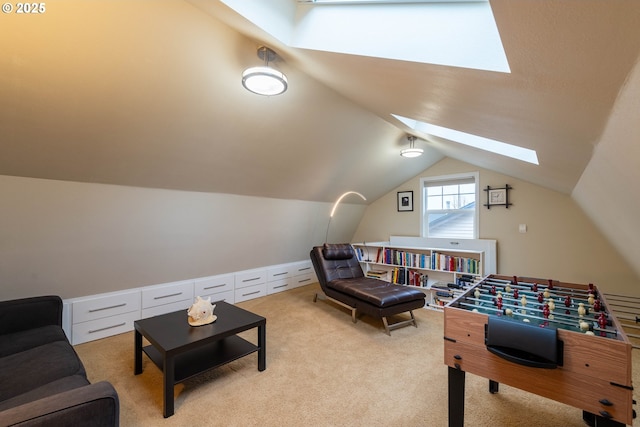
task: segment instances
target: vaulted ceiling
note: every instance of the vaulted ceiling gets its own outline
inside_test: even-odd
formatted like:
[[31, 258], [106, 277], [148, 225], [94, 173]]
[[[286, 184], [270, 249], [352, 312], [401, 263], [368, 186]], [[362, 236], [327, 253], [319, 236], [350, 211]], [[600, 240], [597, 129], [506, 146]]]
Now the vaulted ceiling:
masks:
[[[331, 202], [346, 189], [363, 192], [371, 202], [446, 156], [567, 193], [572, 192], [599, 141], [617, 97], [640, 54], [640, 2], [636, 0], [490, 0], [491, 6], [512, 73], [502, 73], [295, 48], [284, 44], [218, 0], [109, 0], [87, 1], [60, 0], [46, 3], [47, 12], [37, 15], [4, 14], [0, 22], [0, 174], [66, 180]], [[391, 113], [537, 150], [539, 166], [478, 150], [426, 134], [418, 134], [427, 154], [412, 160], [398, 156], [410, 130]], [[289, 91], [277, 97], [260, 97], [245, 90], [239, 82], [243, 68], [257, 64], [256, 48], [266, 43], [281, 56], [276, 66], [289, 77]]]

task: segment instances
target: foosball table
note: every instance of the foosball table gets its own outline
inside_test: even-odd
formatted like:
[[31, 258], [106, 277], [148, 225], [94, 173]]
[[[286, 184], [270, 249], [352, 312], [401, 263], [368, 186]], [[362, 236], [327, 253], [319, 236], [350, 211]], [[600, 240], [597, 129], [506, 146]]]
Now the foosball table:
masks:
[[605, 298], [595, 286], [566, 283], [552, 280], [494, 275], [490, 275], [481, 280], [444, 307], [444, 361], [448, 365], [449, 407], [449, 427], [460, 427], [464, 425], [465, 372], [489, 378], [489, 392], [496, 393], [501, 383], [582, 409], [585, 423], [598, 427], [631, 425], [634, 416], [633, 401], [631, 344], [614, 316], [608, 311]]

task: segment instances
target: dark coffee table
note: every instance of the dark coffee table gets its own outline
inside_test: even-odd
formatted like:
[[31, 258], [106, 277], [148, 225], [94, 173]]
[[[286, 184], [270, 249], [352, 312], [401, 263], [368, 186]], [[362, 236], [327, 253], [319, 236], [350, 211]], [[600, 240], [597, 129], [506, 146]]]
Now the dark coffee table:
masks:
[[[175, 312], [140, 320], [134, 322], [135, 334], [135, 354], [134, 375], [142, 373], [142, 351], [163, 371], [163, 413], [165, 418], [174, 414], [174, 385], [191, 377], [258, 351], [258, 371], [266, 370], [266, 319], [248, 311], [222, 301], [212, 303], [217, 305], [213, 313], [218, 316], [216, 321], [208, 325], [193, 327], [188, 324], [187, 309]], [[252, 329], [257, 328], [257, 346], [237, 336], [238, 333]], [[151, 344], [142, 348], [142, 337], [147, 339]]]

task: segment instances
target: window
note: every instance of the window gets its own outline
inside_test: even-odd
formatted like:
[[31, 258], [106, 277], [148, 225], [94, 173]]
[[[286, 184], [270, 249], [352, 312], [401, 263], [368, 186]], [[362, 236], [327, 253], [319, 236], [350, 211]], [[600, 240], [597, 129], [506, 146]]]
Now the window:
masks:
[[422, 226], [422, 236], [432, 238], [444, 238], [473, 239], [478, 237], [477, 224], [477, 211], [476, 206], [478, 197], [477, 182], [478, 184], [477, 173], [472, 174], [422, 178], [422, 213], [423, 217]]
[[510, 74], [510, 68], [490, 2], [486, 0], [323, 0], [274, 1], [220, 0], [227, 6], [284, 44], [296, 49], [329, 52], [394, 60], [482, 70]]

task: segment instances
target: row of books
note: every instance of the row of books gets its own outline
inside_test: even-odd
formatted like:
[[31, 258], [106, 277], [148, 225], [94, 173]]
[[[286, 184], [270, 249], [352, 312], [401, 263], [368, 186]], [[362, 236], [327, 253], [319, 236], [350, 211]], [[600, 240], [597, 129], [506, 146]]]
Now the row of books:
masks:
[[432, 269], [439, 270], [452, 271], [473, 274], [480, 274], [480, 261], [476, 259], [472, 258], [458, 257], [434, 252], [432, 255]]
[[390, 271], [390, 277], [389, 281], [396, 284], [407, 285], [421, 287], [428, 287], [428, 275], [425, 274], [418, 271], [405, 268], [401, 267], [396, 267]]
[[[379, 248], [374, 262], [378, 263], [425, 269], [438, 270], [476, 274], [480, 274], [480, 261], [476, 259], [449, 255], [433, 251], [431, 254], [423, 254], [410, 252], [387, 248]], [[358, 258], [362, 260], [363, 253], [359, 247]]]
[[392, 283], [406, 285], [421, 287], [427, 287], [428, 283], [428, 275], [415, 270], [399, 267], [393, 269], [388, 271], [384, 270], [377, 270], [373, 269], [366, 272], [367, 277], [388, 281]]

